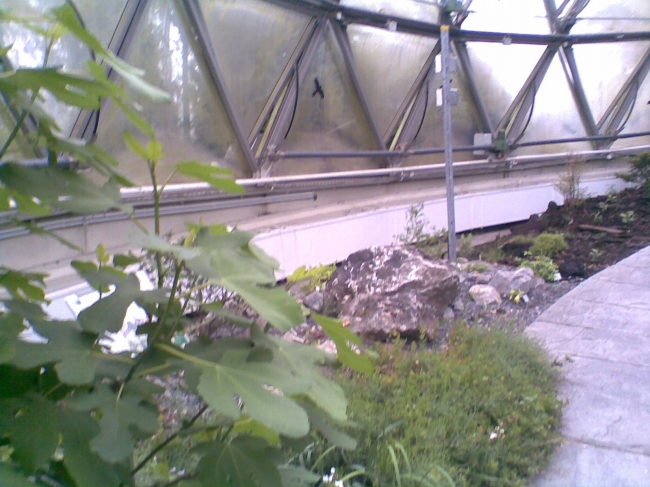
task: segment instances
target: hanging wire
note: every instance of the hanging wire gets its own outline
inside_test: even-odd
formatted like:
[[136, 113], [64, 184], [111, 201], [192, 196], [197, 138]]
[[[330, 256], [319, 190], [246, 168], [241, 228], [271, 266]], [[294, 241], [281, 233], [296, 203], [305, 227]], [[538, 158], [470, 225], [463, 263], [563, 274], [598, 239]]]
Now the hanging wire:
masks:
[[425, 118], [428, 107], [429, 99], [429, 84], [428, 80], [425, 80], [425, 104], [423, 110], [422, 117], [417, 130], [411, 142], [412, 143], [415, 141], [419, 134], [422, 128]]
[[533, 90], [534, 91], [530, 109], [528, 115], [528, 117], [520, 133], [514, 140], [511, 144], [517, 144], [524, 135], [531, 121], [535, 105], [536, 96], [538, 87], [537, 86], [537, 81], [530, 86], [526, 96]]
[[293, 125], [297, 109], [298, 102], [299, 98], [299, 92], [300, 84], [299, 79], [298, 60], [297, 60], [294, 67], [295, 83], [296, 85], [294, 102], [291, 119], [284, 137], [286, 139], [288, 136], [291, 129]]
[[640, 87], [637, 79], [632, 87], [631, 85], [630, 89], [634, 89], [634, 95], [632, 103], [631, 102], [629, 110], [624, 120], [620, 125], [618, 129], [616, 129], [615, 134], [616, 135], [620, 134], [624, 129], [630, 118], [633, 112], [638, 96], [638, 91]]

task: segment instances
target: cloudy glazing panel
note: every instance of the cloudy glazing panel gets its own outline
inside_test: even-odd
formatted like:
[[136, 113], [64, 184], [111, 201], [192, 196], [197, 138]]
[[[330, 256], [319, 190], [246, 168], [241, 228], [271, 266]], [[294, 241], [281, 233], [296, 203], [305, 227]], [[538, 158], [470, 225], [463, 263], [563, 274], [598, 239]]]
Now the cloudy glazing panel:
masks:
[[391, 122], [436, 43], [436, 39], [405, 34], [358, 25], [350, 25], [347, 29], [351, 45], [355, 58], [361, 82], [381, 134], [385, 132]]
[[228, 88], [246, 134], [250, 132], [295, 48], [309, 21], [308, 17], [260, 0], [200, 0], [201, 5], [214, 49]]
[[[233, 169], [238, 176], [246, 176], [241, 156], [233, 134], [215, 90], [207, 78], [202, 58], [197, 55], [197, 48], [192, 35], [188, 35], [189, 26], [183, 12], [177, 9], [178, 3], [168, 0], [156, 0], [151, 2], [128, 61], [133, 65], [146, 71], [145, 79], [152, 84], [169, 92], [173, 100], [171, 104], [153, 103], [147, 100], [138, 100], [143, 106], [145, 116], [154, 127], [157, 137], [163, 144], [166, 155], [159, 165], [159, 177], [164, 180], [171, 172], [176, 163], [186, 160], [198, 160], [204, 162], [216, 162], [221, 166]], [[142, 162], [125, 148], [122, 138], [122, 133], [133, 128], [123, 114], [110, 104], [100, 123], [98, 143], [113, 154], [120, 162], [120, 169], [137, 183], [145, 184], [149, 182], [147, 169]], [[184, 181], [179, 176], [174, 181]]]

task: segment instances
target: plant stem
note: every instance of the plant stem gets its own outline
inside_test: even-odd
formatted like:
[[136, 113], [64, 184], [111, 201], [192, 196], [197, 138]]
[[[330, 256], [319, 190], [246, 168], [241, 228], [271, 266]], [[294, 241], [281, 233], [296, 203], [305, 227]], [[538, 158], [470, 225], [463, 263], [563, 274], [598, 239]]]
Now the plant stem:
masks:
[[[154, 206], [154, 232], [156, 236], [160, 236], [161, 232], [160, 215], [160, 191], [157, 185], [157, 178], [155, 170], [155, 164], [153, 160], [148, 160], [147, 163], [153, 188]], [[161, 252], [156, 252], [155, 255], [157, 270], [157, 283], [159, 289], [163, 287], [163, 282], [164, 278], [163, 273], [162, 256]]]
[[160, 335], [169, 316], [176, 293], [181, 272], [183, 267], [182, 263], [177, 263], [177, 267], [169, 298], [164, 312], [158, 323], [158, 326], [149, 341], [147, 348], [140, 354], [124, 379], [123, 384], [127, 383], [130, 381], [138, 367], [151, 352], [153, 350], [153, 346]]
[[[29, 112], [37, 97], [40, 90], [37, 89], [30, 98], [28, 106], [22, 110], [20, 115], [16, 121], [16, 123], [4, 144], [0, 150], [0, 160], [3, 157], [16, 137], [22, 126]], [[47, 64], [49, 60], [50, 53], [55, 39], [50, 38], [44, 53], [44, 57], [42, 65], [43, 68], [47, 68]]]
[[165, 447], [172, 441], [182, 432], [190, 428], [200, 417], [207, 409], [209, 407], [207, 405], [203, 405], [198, 412], [189, 422], [185, 424], [149, 453], [131, 472], [132, 476], [133, 475], [143, 468], [155, 455]]

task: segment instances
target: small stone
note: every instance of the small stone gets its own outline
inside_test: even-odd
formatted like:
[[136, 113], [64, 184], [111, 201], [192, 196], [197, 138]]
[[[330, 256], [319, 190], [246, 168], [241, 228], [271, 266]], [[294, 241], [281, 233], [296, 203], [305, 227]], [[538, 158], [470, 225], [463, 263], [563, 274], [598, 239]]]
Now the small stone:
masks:
[[329, 339], [324, 341], [317, 346], [318, 349], [324, 352], [332, 355], [336, 355], [337, 353], [337, 349], [336, 345], [333, 340]]
[[465, 303], [463, 301], [460, 297], [458, 297], [454, 300], [453, 305], [453, 309], [456, 311], [460, 312], [464, 311], [465, 307]]
[[492, 286], [478, 284], [473, 286], [468, 290], [472, 298], [479, 304], [487, 306], [493, 304], [501, 305], [502, 301], [498, 291]]
[[316, 291], [308, 295], [303, 298], [303, 304], [308, 308], [318, 313], [322, 312], [324, 305], [324, 293]]
[[520, 291], [527, 293], [536, 286], [538, 282], [535, 278], [534, 272], [529, 268], [521, 268], [514, 271], [498, 270], [490, 280], [488, 284], [496, 289], [501, 296], [508, 296], [513, 291]]
[[455, 317], [454, 311], [453, 309], [448, 307], [449, 308], [446, 308], [443, 314], [443, 320], [448, 321], [453, 321]]

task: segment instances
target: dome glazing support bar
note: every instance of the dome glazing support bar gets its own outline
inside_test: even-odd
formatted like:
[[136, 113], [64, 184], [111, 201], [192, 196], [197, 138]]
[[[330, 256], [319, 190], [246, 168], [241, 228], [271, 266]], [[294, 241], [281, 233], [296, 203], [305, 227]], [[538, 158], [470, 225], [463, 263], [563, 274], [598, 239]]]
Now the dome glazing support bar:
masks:
[[[127, 60], [131, 52], [133, 44], [142, 24], [142, 20], [152, 0], [128, 0], [125, 6], [115, 31], [107, 47], [107, 49], [123, 60]], [[93, 122], [93, 115], [99, 117], [110, 101], [107, 99], [102, 99], [101, 105], [99, 111], [82, 111], [71, 131], [71, 136], [84, 139], [89, 140], [93, 137], [97, 124]], [[118, 76], [112, 68], [108, 67], [106, 72], [108, 78], [112, 81], [116, 81]]]
[[[565, 43], [561, 45], [560, 55], [560, 59], [575, 102], [584, 127], [589, 136], [600, 135], [586, 96], [577, 66], [573, 49], [570, 44]], [[544, 0], [544, 4], [546, 9], [549, 25], [553, 33], [567, 34], [576, 21], [578, 15], [588, 4], [590, 0], [574, 0], [574, 3], [565, 17], [561, 18], [556, 5], [555, 0]], [[593, 148], [597, 148], [601, 145], [596, 142], [592, 143]], [[564, 2], [563, 9], [569, 3]]]
[[643, 57], [637, 65], [635, 69], [630, 75], [621, 89], [601, 118], [597, 126], [602, 133], [610, 135], [615, 135], [622, 130], [621, 124], [622, 122], [624, 127], [624, 121], [634, 107], [640, 85], [645, 79], [650, 71], [650, 48], [648, 48]]
[[[331, 26], [334, 32], [336, 40], [341, 50], [345, 64], [358, 100], [360, 104], [374, 140], [380, 150], [386, 150], [386, 146], [380, 132], [375, 118], [373, 115], [365, 93], [359, 78], [357, 67], [355, 63], [354, 58], [347, 33], [342, 23], [338, 21], [332, 21]], [[391, 165], [391, 161], [387, 160], [387, 165]]]
[[[322, 15], [347, 22], [383, 29], [387, 26], [388, 22], [395, 26], [395, 31], [429, 37], [439, 38], [441, 25], [433, 23], [409, 19], [398, 16], [385, 14], [341, 5], [328, 1], [313, 2], [302, 0], [264, 0], [279, 5], [296, 9], [303, 12], [309, 11], [314, 15]], [[450, 36], [452, 40], [457, 39], [470, 42], [477, 42], [540, 45], [560, 44], [566, 42], [570, 44], [589, 44], [625, 42], [650, 40], [650, 31], [585, 34], [570, 35], [566, 34], [528, 34], [484, 31], [463, 30], [453, 26], [450, 30]]]
[[198, 0], [186, 0], [181, 3], [185, 9], [188, 19], [196, 37], [201, 53], [204, 58], [211, 80], [217, 91], [227, 115], [230, 124], [240, 149], [252, 174], [255, 175], [259, 169], [258, 165], [254, 158], [237, 112], [234, 108], [234, 102], [228, 90], [216, 56]]

